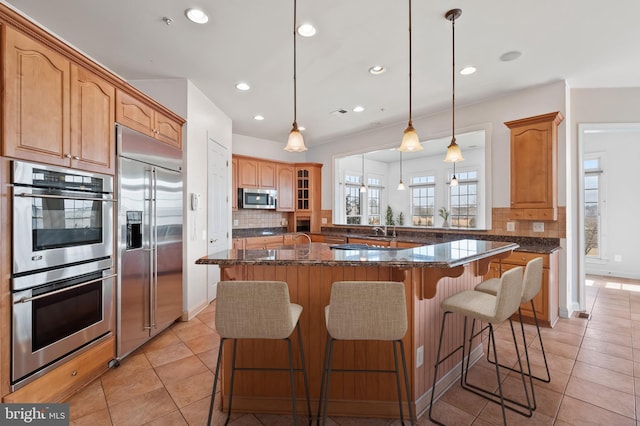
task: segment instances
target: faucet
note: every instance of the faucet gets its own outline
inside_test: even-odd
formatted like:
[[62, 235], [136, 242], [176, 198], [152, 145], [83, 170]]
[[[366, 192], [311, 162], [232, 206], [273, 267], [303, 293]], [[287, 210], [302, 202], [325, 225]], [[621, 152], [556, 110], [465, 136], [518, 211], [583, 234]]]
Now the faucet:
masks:
[[378, 231], [382, 231], [383, 235], [383, 236], [387, 236], [387, 226], [385, 223], [384, 228], [376, 226], [377, 227], [373, 227], [373, 232], [374, 230], [375, 235], [378, 235]]
[[308, 234], [304, 233], [295, 233], [294, 235], [293, 233], [294, 243], [295, 245], [295, 239], [296, 241], [297, 237], [302, 236], [306, 237], [308, 241], [308, 244], [311, 244], [312, 241], [310, 236]]

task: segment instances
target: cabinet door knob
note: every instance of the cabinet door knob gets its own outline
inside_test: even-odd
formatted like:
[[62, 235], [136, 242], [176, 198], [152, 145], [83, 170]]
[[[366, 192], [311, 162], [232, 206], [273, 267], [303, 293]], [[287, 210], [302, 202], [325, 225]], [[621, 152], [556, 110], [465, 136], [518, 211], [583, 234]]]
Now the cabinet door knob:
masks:
[[78, 373], [77, 370], [73, 370], [75, 371], [72, 371], [71, 375], [75, 377], [75, 375], [76, 377]]
[[71, 158], [71, 153], [70, 155], [69, 153], [64, 156], [67, 158]]
[[72, 157], [76, 160], [79, 160], [80, 159], [79, 156], [74, 156]]

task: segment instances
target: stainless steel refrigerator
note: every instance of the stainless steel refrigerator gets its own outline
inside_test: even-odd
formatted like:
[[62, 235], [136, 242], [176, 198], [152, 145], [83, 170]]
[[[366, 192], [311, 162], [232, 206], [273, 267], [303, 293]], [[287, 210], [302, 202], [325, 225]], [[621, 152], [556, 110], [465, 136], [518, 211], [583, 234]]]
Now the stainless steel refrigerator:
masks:
[[154, 336], [164, 330], [182, 315], [182, 222], [183, 212], [182, 152], [145, 135], [117, 124], [118, 179], [117, 190], [117, 261], [118, 275], [117, 298], [117, 359], [124, 357]]

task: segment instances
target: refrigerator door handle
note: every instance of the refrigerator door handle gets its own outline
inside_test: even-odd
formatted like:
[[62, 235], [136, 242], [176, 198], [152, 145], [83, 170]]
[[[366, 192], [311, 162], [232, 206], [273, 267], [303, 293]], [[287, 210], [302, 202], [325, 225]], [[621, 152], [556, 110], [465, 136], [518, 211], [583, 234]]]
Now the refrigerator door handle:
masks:
[[158, 294], [158, 257], [157, 244], [158, 240], [157, 231], [157, 171], [155, 167], [152, 170], [152, 214], [153, 220], [152, 225], [153, 245], [152, 256], [153, 254], [152, 263], [152, 291], [153, 295], [152, 304], [152, 318], [151, 327], [156, 330], [157, 326]]
[[[154, 288], [153, 284], [154, 276], [153, 272], [155, 252], [154, 233], [154, 203], [155, 203], [153, 190], [154, 176], [154, 168], [145, 168], [144, 170], [145, 176], [145, 190], [148, 190], [146, 201], [148, 202], [147, 207], [148, 227], [147, 238], [148, 248], [144, 250], [149, 253], [149, 275], [148, 279], [149, 285], [149, 315], [147, 324], [143, 328], [147, 330], [152, 330], [154, 327], [154, 321], [153, 302], [154, 298], [153, 289]], [[149, 175], [148, 186], [146, 182], [146, 178], [147, 172]]]

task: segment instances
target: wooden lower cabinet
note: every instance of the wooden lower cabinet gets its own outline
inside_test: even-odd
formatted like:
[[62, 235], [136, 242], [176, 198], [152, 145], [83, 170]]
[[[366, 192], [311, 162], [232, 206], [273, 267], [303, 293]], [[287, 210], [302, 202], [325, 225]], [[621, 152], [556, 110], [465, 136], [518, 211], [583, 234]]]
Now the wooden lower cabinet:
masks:
[[[559, 318], [558, 270], [559, 270], [558, 260], [559, 254], [555, 252], [547, 254], [514, 251], [510, 256], [500, 262], [492, 262], [490, 266], [489, 271], [484, 277], [484, 279], [493, 278], [498, 278], [506, 271], [515, 267], [520, 266], [524, 268], [529, 261], [538, 257], [543, 257], [543, 274], [541, 290], [533, 299], [534, 304], [538, 321], [541, 326], [553, 327]], [[521, 305], [521, 309], [524, 321], [528, 323], [533, 323], [534, 317], [530, 302]], [[517, 313], [514, 318], [517, 319]]]
[[47, 403], [62, 402], [78, 390], [109, 369], [107, 364], [115, 358], [115, 337], [111, 336], [101, 343], [63, 364], [50, 372], [3, 398], [3, 402], [8, 403], [28, 402], [33, 403]]
[[245, 242], [244, 249], [263, 249], [279, 247], [284, 245], [284, 235], [272, 235], [274, 236], [254, 237], [245, 238]]

